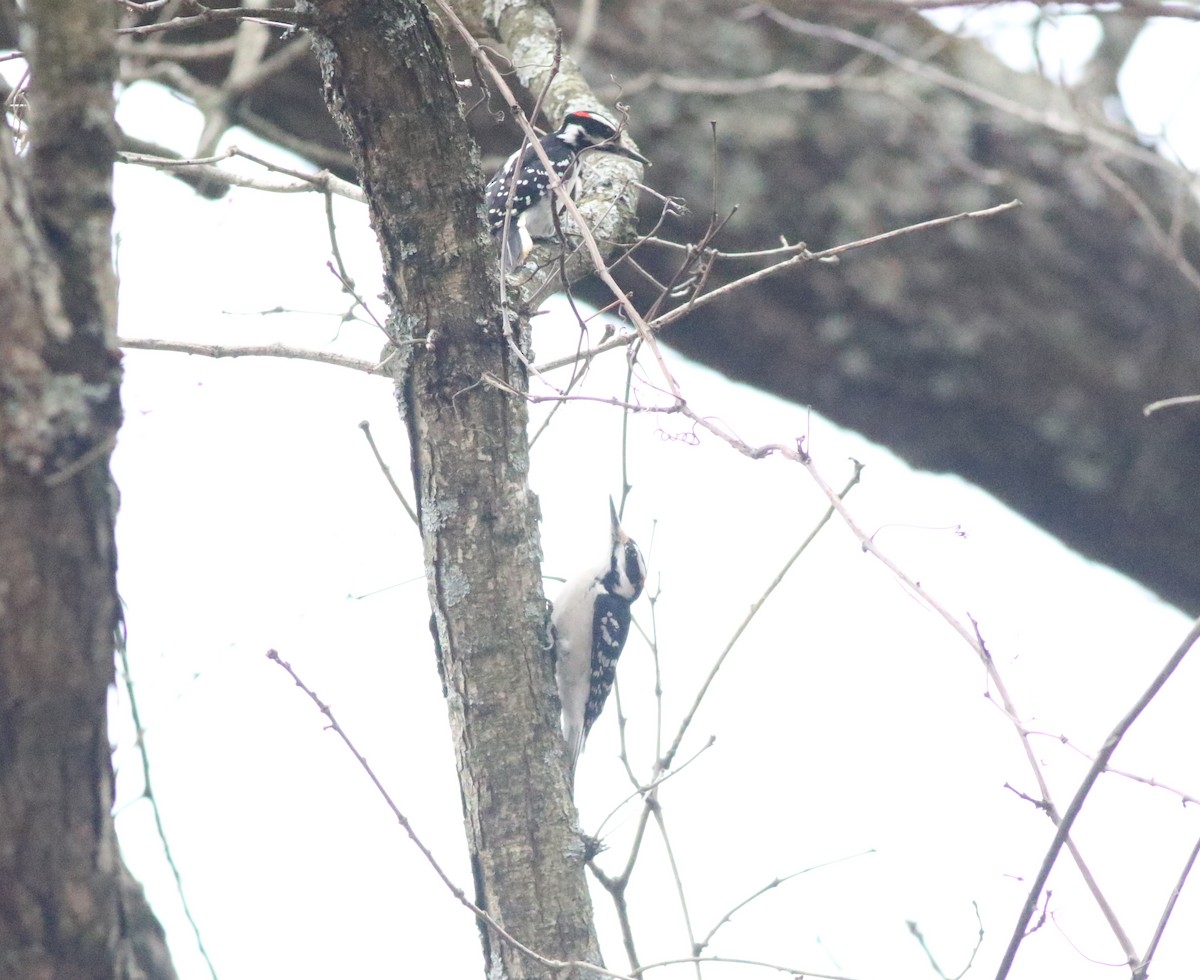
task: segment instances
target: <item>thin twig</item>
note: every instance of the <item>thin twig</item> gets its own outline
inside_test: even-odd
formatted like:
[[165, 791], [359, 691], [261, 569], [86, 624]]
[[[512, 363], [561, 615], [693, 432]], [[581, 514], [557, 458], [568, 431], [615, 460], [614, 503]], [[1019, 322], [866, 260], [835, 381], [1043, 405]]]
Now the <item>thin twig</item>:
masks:
[[[668, 769], [718, 672], [738, 641], [770, 596], [780, 584], [792, 567], [835, 513], [835, 507], [831, 504], [759, 597], [750, 607], [745, 616], [717, 658], [697, 693], [691, 707], [683, 719], [670, 747], [658, 762], [662, 769]], [[863, 465], [855, 459], [853, 473], [837, 496], [840, 502], [860, 480]]]
[[[810, 456], [796, 448], [781, 445], [753, 447], [738, 442], [701, 419], [700, 423], [753, 459], [776, 452], [802, 463], [850, 530], [859, 539], [864, 551], [879, 560], [905, 588], [922, 601], [967, 642], [967, 646], [979, 657], [990, 682], [1000, 695], [1003, 712], [1018, 733], [1027, 760], [1033, 772], [1052, 822], [1059, 826], [1059, 815], [1024, 726], [995, 664], [981, 637], [977, 624], [972, 620], [972, 630], [965, 625], [877, 546], [873, 538], [864, 531], [816, 469]], [[1136, 953], [1128, 936], [1084, 861], [1076, 845], [1068, 837], [1067, 846], [1089, 890], [1130, 962], [1136, 961]]]
[[420, 530], [420, 521], [415, 511], [409, 503], [393, 477], [390, 469], [384, 460], [375, 442], [370, 428], [370, 424], [366, 419], [358, 423], [382, 473], [414, 525]]
[[1007, 97], [983, 85], [957, 76], [928, 61], [905, 54], [879, 41], [839, 26], [807, 22], [790, 16], [765, 3], [755, 1], [734, 15], [739, 19], [746, 20], [761, 16], [797, 34], [824, 39], [851, 47], [883, 60], [894, 67], [1037, 127], [1044, 128], [1070, 138], [1082, 138], [1095, 147], [1101, 147], [1138, 160], [1159, 170], [1174, 170], [1175, 166], [1152, 149], [1139, 145], [1128, 130], [1087, 119], [1081, 114], [1070, 115], [1051, 109], [1041, 109]]
[[633, 972], [634, 977], [643, 978], [652, 970], [659, 969], [669, 966], [697, 963], [707, 963], [757, 967], [781, 973], [789, 974], [794, 980], [862, 980], [845, 974], [835, 974], [812, 970], [805, 967], [788, 966], [754, 959], [722, 956], [714, 956], [698, 957], [694, 956], [663, 960], [641, 967]]
[[623, 946], [632, 972], [637, 975], [640, 961], [633, 935], [631, 918], [626, 895], [631, 873], [644, 838], [650, 812], [648, 807], [642, 808], [627, 863], [621, 874], [616, 877], [609, 877], [595, 862], [594, 857], [588, 861], [588, 868], [596, 879], [609, 893], [612, 899], [622, 937]]
[[626, 797], [611, 810], [601, 823], [593, 836], [596, 840], [601, 838], [604, 826], [620, 812], [626, 805], [662, 785], [669, 780], [674, 778], [685, 770], [715, 744], [717, 736], [713, 735], [691, 756], [677, 766], [668, 771], [659, 773], [649, 785], [638, 785], [637, 789]]
[[[1021, 201], [1014, 200], [981, 211], [965, 212], [917, 223], [813, 253], [805, 249], [799, 254], [769, 267], [744, 276], [655, 318], [649, 326], [655, 332], [695, 310], [740, 289], [809, 262], [835, 258], [845, 252], [877, 244], [890, 239], [970, 219], [985, 219], [1021, 206]], [[619, 335], [593, 349], [587, 356], [591, 358], [613, 349], [631, 344], [637, 337]], [[544, 373], [574, 364], [577, 358], [568, 355], [540, 365], [540, 370]]]
[[1122, 179], [1103, 160], [1094, 160], [1093, 168], [1102, 181], [1125, 201], [1149, 233], [1163, 258], [1175, 267], [1194, 289], [1200, 289], [1200, 270], [1186, 258], [1179, 243], [1168, 230], [1163, 228], [1149, 206], [1128, 182]]
[[[888, 231], [849, 243], [814, 252], [804, 248], [799, 254], [761, 270], [756, 271], [698, 297], [694, 300], [655, 319], [653, 327], [658, 330], [691, 312], [737, 290], [779, 274], [789, 269], [815, 261], [830, 261], [849, 251], [878, 244], [898, 237], [945, 226], [965, 220], [986, 219], [1022, 206], [1017, 198], [994, 207], [935, 218]], [[545, 365], [544, 370], [550, 370], [554, 365]]]
[[[354, 304], [341, 317], [343, 322], [356, 318], [355, 313], [356, 308], [361, 308], [380, 331], [388, 339], [388, 345], [394, 349], [397, 342], [389, 333], [383, 322], [376, 315], [364, 298], [358, 291], [354, 282], [346, 273], [344, 269], [340, 269], [331, 261], [327, 261], [326, 267], [339, 282], [344, 292], [354, 300]], [[390, 355], [379, 364], [381, 371], [386, 361], [390, 359]], [[332, 236], [333, 228], [331, 224], [330, 229]], [[417, 341], [410, 341], [407, 343], [417, 343]]]
[[481, 380], [485, 385], [501, 390], [535, 404], [546, 402], [564, 403], [569, 402], [591, 402], [621, 408], [627, 413], [670, 414], [677, 414], [683, 410], [679, 404], [661, 405], [647, 405], [628, 402], [612, 396], [574, 395], [569, 394], [539, 395], [522, 391], [509, 384], [494, 374], [485, 373]]
[[1200, 839], [1198, 839], [1189, 856], [1174, 887], [1154, 932], [1152, 939], [1142, 960], [1133, 973], [1132, 980], [1143, 980], [1147, 976], [1150, 964], [1184, 885], [1192, 870], [1200, 851]]
[[185, 893], [179, 868], [172, 853], [159, 806], [153, 788], [144, 728], [141, 719], [127, 652], [127, 648], [122, 631], [118, 638], [117, 650], [135, 732], [136, 743], [142, 766], [143, 788], [142, 795], [149, 803], [166, 862], [172, 873], [183, 912], [192, 930], [198, 950], [206, 964], [213, 980], [218, 976]]
[[[846, 508], [840, 496], [822, 477], [799, 439], [791, 446], [780, 443], [752, 446], [711, 419], [701, 416], [684, 404], [680, 412], [698, 428], [711, 433], [748, 458], [757, 460], [773, 455], [779, 455], [804, 467], [846, 525], [859, 540], [864, 550], [881, 562], [904, 587], [925, 603], [964, 639], [970, 649], [980, 658], [989, 679], [1001, 696], [1004, 712], [1020, 735], [1024, 752], [1037, 781], [1052, 822], [1059, 825], [1059, 817], [1040, 766], [1027, 736], [1027, 732], [1008, 694], [1002, 678], [973, 621], [974, 631], [964, 624], [877, 546], [872, 536], [866, 533]], [[1073, 841], [1067, 838], [1066, 844], [1088, 888], [1130, 963], [1137, 963], [1137, 954], [1128, 936]], [[678, 749], [684, 730], [691, 720], [690, 714], [663, 762], [669, 764], [671, 754]], [[699, 705], [698, 700], [693, 706], [693, 714]]]
[[205, 60], [228, 57], [233, 51], [237, 43], [236, 37], [231, 36], [207, 41], [188, 43], [163, 43], [156, 41], [142, 41], [138, 42], [119, 39], [116, 43], [116, 51], [122, 56], [146, 60], [159, 58], [177, 61]]
[[717, 932], [725, 925], [732, 921], [734, 915], [765, 894], [785, 883], [810, 872], [839, 864], [863, 856], [876, 853], [876, 848], [870, 848], [858, 853], [826, 861], [780, 877], [776, 877], [730, 908], [712, 928], [702, 941], [697, 944], [693, 954], [697, 957], [710, 945]]
[[296, 348], [278, 343], [263, 345], [229, 346], [210, 345], [145, 338], [118, 338], [118, 344], [121, 348], [177, 352], [214, 358], [265, 357], [306, 360], [350, 369], [373, 375], [381, 375], [385, 373], [383, 364], [333, 353]]
[[[1005, 980], [1010, 971], [1018, 949], [1026, 934], [1026, 929], [1051, 870], [1075, 820], [1078, 816], [1089, 793], [1125, 734], [1175, 671], [1200, 636], [1200, 618], [1193, 625], [1178, 648], [1128, 713], [1120, 720], [1108, 736], [1058, 824], [1057, 830], [1027, 897], [996, 975], [996, 980]], [[1135, 957], [1130, 964], [1136, 969], [1138, 965]]]
[[[134, 152], [118, 152], [118, 162], [164, 171], [182, 170], [227, 184], [270, 193], [295, 193], [318, 192], [335, 195], [364, 204], [366, 197], [361, 188], [325, 170], [314, 173], [307, 173], [273, 164], [233, 147], [213, 156], [181, 159]], [[234, 157], [241, 157], [262, 166], [266, 170], [293, 178], [291, 182], [272, 181], [256, 176], [251, 176], [220, 168], [218, 164]]]
[[[1200, 402], [1200, 395], [1185, 395], [1163, 399], [1146, 404], [1142, 409], [1144, 416], [1149, 416], [1154, 413], [1163, 409], [1193, 404]], [[547, 370], [547, 366], [542, 369]]]
[[[1033, 749], [1028, 730], [1022, 721], [1014, 703], [987, 647], [977, 622], [971, 618], [976, 640], [976, 650], [982, 653], [982, 660], [990, 682], [1000, 697], [1002, 710], [1018, 732], [1028, 762], [1033, 772], [1042, 796], [1041, 808], [1056, 826], [1061, 819]], [[1137, 954], [1133, 944], [1091, 871], [1074, 840], [1067, 837], [1066, 846], [1083, 879], [1129, 962], [1136, 962]]]
[[[1144, 776], [1130, 771], [1110, 766], [1105, 770], [1110, 774], [1119, 776], [1155, 789], [1159, 789], [1177, 797], [1184, 806], [1200, 803], [1200, 797], [1163, 782], [1152, 776]], [[1090, 762], [1094, 762], [1095, 756], [1076, 745], [1065, 735], [1039, 731], [1029, 731], [1029, 736], [1039, 736], [1053, 739]]]
[[[675, 853], [668, 834], [662, 809], [658, 802], [656, 793], [652, 792], [647, 798], [662, 840], [674, 881], [690, 949], [694, 957], [698, 956], [695, 935], [687, 899]], [[702, 963], [698, 959], [694, 964], [697, 980], [703, 980]]]
[[977, 902], [972, 902], [978, 925], [978, 934], [976, 944], [964, 968], [953, 978], [948, 977], [938, 964], [921, 931], [916, 921], [909, 920], [906, 924], [910, 933], [916, 940], [926, 955], [934, 972], [943, 980], [961, 980], [970, 969], [983, 943], [985, 936], [982, 920]]
[[290, 664], [282, 659], [278, 652], [273, 649], [266, 653], [267, 658], [281, 667], [327, 719], [327, 728], [338, 736], [370, 780], [401, 827], [454, 898], [505, 942], [522, 955], [546, 967], [556, 970], [584, 970], [614, 980], [633, 980], [627, 975], [617, 973], [596, 965], [578, 961], [562, 961], [543, 956], [521, 943], [496, 922], [492, 916], [472, 902], [447, 874], [431, 851], [416, 834], [407, 818], [399, 808], [370, 765], [335, 718], [329, 705], [325, 703], [304, 682]]
[[295, 26], [300, 23], [300, 14], [293, 8], [244, 9], [239, 8], [205, 8], [204, 12], [198, 15], [179, 17], [164, 21], [138, 26], [116, 29], [117, 35], [147, 35], [166, 31], [189, 28], [220, 21], [244, 21], [260, 23], [266, 26], [286, 28]]

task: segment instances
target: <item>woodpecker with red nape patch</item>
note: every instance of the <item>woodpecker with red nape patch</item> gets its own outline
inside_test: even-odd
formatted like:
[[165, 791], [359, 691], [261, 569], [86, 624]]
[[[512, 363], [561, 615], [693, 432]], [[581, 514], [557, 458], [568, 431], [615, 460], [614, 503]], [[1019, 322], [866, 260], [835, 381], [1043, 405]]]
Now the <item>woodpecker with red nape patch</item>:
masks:
[[490, 232], [501, 244], [501, 267], [504, 275], [508, 275], [525, 261], [536, 239], [552, 239], [556, 236], [555, 213], [562, 210], [554, 206], [555, 194], [550, 185], [553, 177], [557, 177], [573, 198], [577, 190], [578, 162], [580, 154], [588, 150], [616, 154], [649, 166], [649, 160], [619, 143], [620, 131], [612, 121], [597, 112], [577, 111], [568, 114], [558, 130], [541, 138], [539, 142], [552, 166], [552, 172], [548, 171], [533, 146], [528, 145], [512, 154], [488, 183], [485, 190], [485, 204]]

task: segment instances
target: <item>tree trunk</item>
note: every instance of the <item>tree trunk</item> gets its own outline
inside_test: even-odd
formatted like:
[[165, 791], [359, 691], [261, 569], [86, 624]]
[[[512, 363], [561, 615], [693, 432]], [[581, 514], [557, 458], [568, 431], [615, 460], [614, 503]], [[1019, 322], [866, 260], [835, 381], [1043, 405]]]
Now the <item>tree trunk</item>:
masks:
[[[519, 942], [552, 959], [599, 962], [579, 837], [564, 775], [563, 748], [555, 710], [546, 603], [542, 595], [536, 501], [528, 486], [527, 412], [524, 401], [479, 381], [490, 374], [519, 391], [527, 385], [522, 365], [503, 335], [493, 246], [481, 234], [481, 175], [443, 47], [426, 8], [418, 2], [365, 3], [360, 0], [321, 0], [309, 9], [328, 103], [354, 153], [382, 253], [399, 400], [411, 441], [435, 639], [458, 765], [478, 906]], [[487, 976], [546, 977], [547, 967], [520, 954], [487, 925], [481, 927]], [[405, 649], [424, 649], [423, 636], [399, 639]]]
[[174, 977], [161, 930], [120, 860], [111, 815], [113, 778], [107, 732], [107, 689], [113, 680], [113, 642], [120, 621], [113, 530], [117, 499], [108, 464], [120, 418], [119, 355], [115, 346], [116, 286], [111, 264], [111, 172], [114, 148], [112, 6], [82, 0], [33, 0], [27, 6], [31, 69], [27, 156], [17, 159], [8, 127], [0, 123], [0, 366], [0, 649], [0, 977], [111, 978]]

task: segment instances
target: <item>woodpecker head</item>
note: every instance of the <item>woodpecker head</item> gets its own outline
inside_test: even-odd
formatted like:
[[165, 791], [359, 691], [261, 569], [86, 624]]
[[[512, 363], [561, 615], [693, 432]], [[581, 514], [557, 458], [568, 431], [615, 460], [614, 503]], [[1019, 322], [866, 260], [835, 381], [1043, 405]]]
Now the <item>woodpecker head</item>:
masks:
[[576, 111], [567, 115], [555, 136], [577, 154], [588, 149], [616, 154], [640, 162], [648, 167], [651, 162], [638, 153], [624, 146], [619, 142], [620, 134], [617, 126], [603, 115], [590, 111]]
[[645, 563], [637, 544], [624, 532], [620, 525], [614, 503], [610, 497], [610, 508], [612, 535], [612, 543], [608, 570], [601, 580], [607, 592], [633, 602], [641, 594], [647, 574]]

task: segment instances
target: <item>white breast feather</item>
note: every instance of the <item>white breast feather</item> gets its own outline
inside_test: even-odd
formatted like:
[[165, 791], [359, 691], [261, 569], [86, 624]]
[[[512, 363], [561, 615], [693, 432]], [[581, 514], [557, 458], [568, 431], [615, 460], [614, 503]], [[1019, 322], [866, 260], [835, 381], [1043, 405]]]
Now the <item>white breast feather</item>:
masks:
[[552, 619], [556, 633], [556, 679], [562, 710], [562, 727], [568, 750], [569, 767], [572, 772], [583, 744], [585, 711], [590, 689], [591, 677], [592, 605], [588, 595], [597, 582], [598, 573], [588, 572], [569, 580], [555, 599]]

